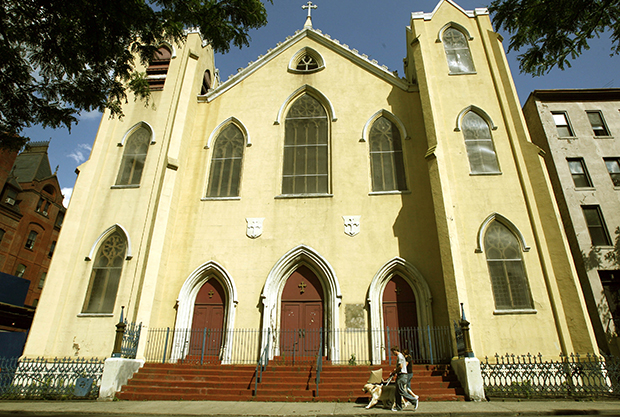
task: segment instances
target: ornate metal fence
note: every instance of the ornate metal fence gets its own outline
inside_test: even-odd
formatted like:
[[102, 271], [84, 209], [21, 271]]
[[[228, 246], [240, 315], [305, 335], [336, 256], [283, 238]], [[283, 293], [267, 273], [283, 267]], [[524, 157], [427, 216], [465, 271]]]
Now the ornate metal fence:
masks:
[[126, 326], [124, 331], [122, 344], [121, 351], [121, 357], [131, 359], [135, 359], [136, 355], [142, 327], [142, 323], [138, 324], [134, 323], [128, 323], [125, 321]]
[[0, 399], [97, 399], [104, 366], [104, 360], [74, 358], [48, 359], [40, 358], [34, 359], [0, 358]]
[[495, 363], [489, 363], [488, 357], [481, 364], [481, 368], [486, 396], [515, 397], [535, 398], [540, 397], [577, 397], [620, 396], [620, 362], [617, 358], [597, 356], [589, 354], [585, 355], [572, 354], [568, 356], [560, 355], [559, 360], [553, 360], [543, 361], [542, 354], [528, 355], [495, 355]]

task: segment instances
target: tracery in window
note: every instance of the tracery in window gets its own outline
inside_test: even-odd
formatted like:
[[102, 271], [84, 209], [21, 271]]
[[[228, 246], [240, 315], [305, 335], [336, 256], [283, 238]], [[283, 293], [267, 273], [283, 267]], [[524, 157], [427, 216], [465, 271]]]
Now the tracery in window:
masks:
[[151, 133], [149, 129], [142, 125], [131, 134], [127, 140], [119, 172], [116, 181], [116, 185], [139, 185], [147, 154], [149, 145], [151, 140]]
[[450, 27], [444, 31], [442, 38], [449, 68], [450, 74], [456, 74], [471, 73], [475, 71], [473, 62], [467, 39], [463, 33], [457, 29]]
[[239, 195], [239, 189], [242, 161], [245, 144], [245, 139], [243, 133], [235, 124], [231, 123], [220, 132], [215, 142], [211, 164], [207, 197], [233, 197]]
[[384, 116], [380, 116], [373, 124], [370, 130], [369, 137], [369, 143], [371, 164], [372, 184], [372, 191], [379, 191], [406, 190], [406, 185], [401, 136], [397, 126]]
[[82, 313], [112, 313], [116, 298], [126, 252], [127, 244], [125, 236], [120, 232], [116, 230], [102, 243], [96, 256], [94, 262], [89, 285], [86, 295]]
[[308, 71], [316, 69], [320, 66], [319, 65], [313, 56], [306, 54], [299, 61], [297, 65], [296, 69], [302, 71]]
[[328, 141], [328, 123], [326, 111], [318, 101], [306, 93], [296, 100], [289, 110], [285, 120], [285, 132], [282, 194], [327, 194], [329, 189], [328, 160], [329, 156]]
[[523, 263], [519, 242], [516, 236], [502, 223], [494, 220], [487, 227], [484, 241], [486, 258], [490, 274], [496, 309], [500, 310], [513, 309], [532, 309], [533, 305]]
[[470, 172], [473, 174], [499, 173], [500, 172], [489, 125], [480, 115], [473, 111], [468, 111], [463, 117], [461, 125], [466, 146], [470, 167]]

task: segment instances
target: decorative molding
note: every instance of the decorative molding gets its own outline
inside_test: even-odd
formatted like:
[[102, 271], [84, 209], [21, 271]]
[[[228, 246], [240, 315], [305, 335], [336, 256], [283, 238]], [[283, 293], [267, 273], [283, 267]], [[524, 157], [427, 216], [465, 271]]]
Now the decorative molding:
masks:
[[[295, 53], [289, 62], [288, 67], [288, 71], [295, 74], [307, 74], [319, 72], [325, 68], [325, 61], [323, 57], [319, 52], [314, 49], [310, 47], [306, 46]], [[316, 69], [308, 70], [299, 70], [296, 68], [298, 64], [300, 59], [305, 55], [309, 55], [317, 62], [318, 66]]]
[[127, 130], [125, 134], [121, 140], [117, 145], [119, 147], [123, 147], [127, 139], [133, 132], [139, 128], [139, 127], [144, 126], [150, 131], [151, 135], [151, 140], [150, 144], [153, 145], [156, 143], [155, 136], [155, 132], [151, 125], [147, 122], [143, 121], [140, 121]]
[[482, 223], [479, 229], [477, 236], [477, 246], [474, 253], [483, 253], [484, 241], [484, 237], [486, 230], [488, 226], [492, 221], [497, 220], [509, 229], [517, 238], [520, 244], [521, 249], [523, 252], [527, 252], [531, 249], [526, 243], [525, 239], [523, 235], [515, 224], [510, 221], [509, 219], [498, 213], [491, 213]]
[[360, 221], [361, 215], [355, 215], [353, 216], [342, 216], [344, 223], [344, 233], [349, 236], [353, 237], [360, 233]]
[[314, 87], [307, 84], [295, 90], [292, 94], [291, 93], [283, 103], [280, 108], [277, 115], [274, 125], [278, 125], [282, 122], [284, 115], [285, 111], [294, 100], [305, 93], [309, 94], [314, 98], [318, 100], [323, 106], [327, 108], [327, 111], [332, 121], [333, 122], [337, 121], [335, 110], [331, 102], [324, 94]]
[[385, 109], [381, 109], [372, 115], [366, 122], [363, 128], [362, 135], [362, 139], [359, 141], [366, 142], [369, 140], [369, 134], [373, 124], [379, 117], [385, 117], [389, 120], [395, 125], [396, 125], [402, 138], [405, 140], [409, 140], [410, 138], [407, 134], [406, 128], [399, 118], [392, 113]]
[[242, 133], [246, 139], [246, 147], [252, 146], [250, 135], [248, 130], [245, 126], [240, 120], [233, 116], [228, 118], [219, 124], [211, 133], [207, 141], [207, 145], [203, 149], [208, 149], [212, 147], [214, 141], [221, 131], [229, 124], [233, 124], [240, 129]]
[[90, 261], [96, 256], [96, 252], [100, 244], [109, 236], [117, 230], [120, 230], [124, 235], [126, 239], [127, 243], [126, 255], [125, 260], [132, 260], [133, 256], [131, 249], [131, 240], [129, 235], [125, 228], [121, 225], [117, 223], [107, 229], [100, 235], [91, 248], [89, 255], [85, 257], [85, 261]]
[[461, 126], [464, 115], [470, 111], [474, 112], [484, 119], [487, 123], [489, 125], [490, 129], [494, 131], [498, 129], [498, 128], [493, 122], [490, 116], [482, 109], [474, 105], [471, 105], [461, 110], [456, 119], [456, 125], [454, 131], [458, 132], [462, 130]]
[[465, 36], [468, 41], [472, 41], [474, 38], [470, 34], [468, 30], [463, 26], [455, 22], [450, 22], [446, 24], [439, 30], [437, 40], [436, 38], [436, 43], [442, 43], [443, 41], [443, 35], [445, 31], [449, 28], [453, 28], [461, 32]]
[[261, 236], [263, 232], [263, 222], [265, 218], [246, 218], [247, 226], [246, 230], [246, 234], [249, 238], [253, 239], [257, 238]]

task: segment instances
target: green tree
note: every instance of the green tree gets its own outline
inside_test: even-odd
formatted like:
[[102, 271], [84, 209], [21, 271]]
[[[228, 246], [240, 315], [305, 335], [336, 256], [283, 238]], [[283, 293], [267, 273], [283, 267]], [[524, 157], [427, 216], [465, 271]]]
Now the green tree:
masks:
[[0, 139], [0, 148], [20, 149], [29, 139], [18, 136], [24, 127], [38, 124], [55, 128], [64, 126], [70, 129], [80, 112], [109, 109], [113, 116], [122, 117], [121, 105], [127, 100], [127, 92], [131, 91], [139, 98], [148, 100], [149, 90], [143, 74], [136, 73], [136, 59], [147, 65], [159, 46], [165, 41], [172, 43], [181, 42], [185, 39], [185, 28], [198, 28], [203, 38], [209, 42], [216, 52], [227, 52], [231, 45], [240, 47], [249, 45], [248, 30], [266, 25], [266, 11], [261, 0], [3, 0], [0, 12]]
[[571, 60], [575, 59], [585, 50], [589, 49], [589, 41], [603, 32], [609, 30], [612, 44], [611, 55], [620, 53], [620, 25], [617, 20], [620, 13], [620, 0], [493, 0], [488, 10], [493, 14], [493, 22], [497, 30], [504, 28], [511, 36], [508, 51], [526, 49], [518, 58], [521, 72], [539, 76], [547, 73], [556, 66], [562, 70], [571, 66]]

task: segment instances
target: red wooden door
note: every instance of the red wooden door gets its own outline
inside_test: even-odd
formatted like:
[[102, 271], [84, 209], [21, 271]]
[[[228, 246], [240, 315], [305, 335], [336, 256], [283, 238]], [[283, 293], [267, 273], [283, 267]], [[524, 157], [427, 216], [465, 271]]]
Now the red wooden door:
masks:
[[220, 283], [215, 279], [209, 279], [202, 287], [197, 295], [194, 308], [194, 312], [191, 333], [189, 355], [194, 356], [217, 356], [219, 355], [224, 327], [224, 310], [225, 296], [224, 291]]
[[288, 279], [282, 294], [280, 338], [280, 348], [283, 356], [316, 356], [320, 345], [320, 330], [323, 326], [323, 292], [322, 287], [317, 277], [309, 268], [302, 266], [297, 269]]
[[413, 352], [417, 347], [418, 332], [417, 327], [418, 325], [416, 303], [414, 294], [410, 286], [402, 277], [396, 275], [387, 283], [383, 296], [383, 311], [385, 335], [385, 342], [389, 349], [392, 346], [397, 345], [404, 349], [406, 348]]

